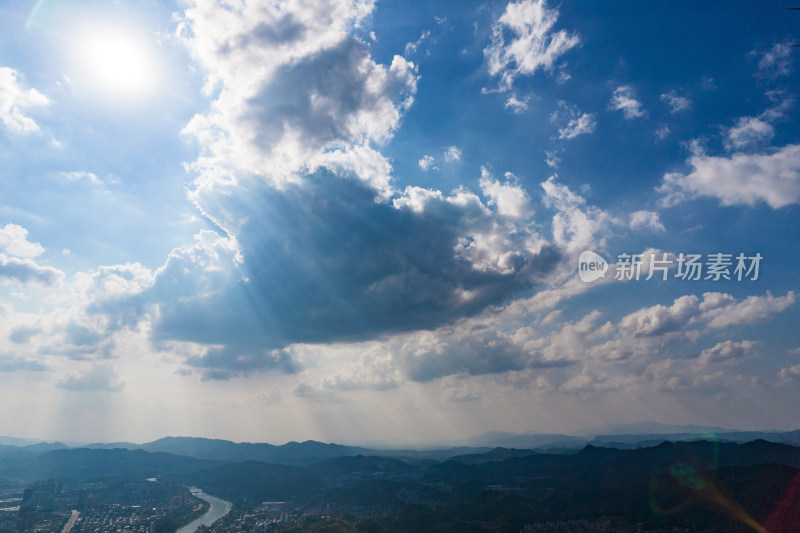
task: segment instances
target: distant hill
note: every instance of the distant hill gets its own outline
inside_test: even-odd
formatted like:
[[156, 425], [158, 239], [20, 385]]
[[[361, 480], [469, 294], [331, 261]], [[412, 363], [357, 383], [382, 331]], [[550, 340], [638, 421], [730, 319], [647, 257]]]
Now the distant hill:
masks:
[[756, 440], [763, 440], [781, 444], [800, 445], [800, 429], [789, 432], [768, 432], [744, 431], [725, 433], [683, 433], [661, 434], [630, 434], [600, 435], [589, 441], [588, 444], [605, 447], [628, 448], [646, 447], [653, 446], [666, 441], [672, 442], [698, 440], [716, 440], [722, 442], [731, 442], [744, 443]]
[[523, 457], [540, 454], [532, 449], [516, 449], [502, 448], [498, 447], [488, 452], [484, 453], [469, 454], [461, 455], [450, 458], [450, 461], [458, 462], [464, 464], [477, 464], [500, 461], [511, 458], [519, 457]]
[[236, 443], [224, 440], [186, 437], [166, 437], [153, 442], [140, 445], [140, 449], [150, 452], [163, 452], [203, 459], [212, 459], [232, 462], [251, 461], [296, 465], [313, 463], [324, 459], [336, 457], [362, 455], [370, 451], [363, 448], [323, 443], [314, 441], [290, 442], [279, 446], [262, 443]]
[[625, 434], [629, 435], [640, 434], [685, 434], [734, 433], [739, 431], [739, 430], [714, 426], [706, 426], [690, 424], [679, 425], [667, 424], [655, 421], [643, 421], [635, 423], [608, 425], [585, 432], [588, 435], [608, 435]]
[[23, 446], [45, 442], [41, 439], [21, 438], [6, 436], [0, 436], [0, 445], [14, 446], [18, 447]]
[[624, 425], [606, 426], [597, 430], [590, 435], [582, 437], [557, 434], [490, 432], [471, 438], [468, 442], [474, 445], [515, 449], [526, 449], [542, 451], [561, 450], [577, 450], [588, 444], [596, 446], [629, 449], [640, 447], [650, 447], [666, 441], [706, 440], [711, 439], [727, 442], [737, 442], [742, 443], [760, 439], [783, 444], [800, 445], [800, 430], [783, 432], [779, 431], [739, 431], [710, 426], [686, 425], [671, 425], [651, 421]]
[[310, 440], [302, 442], [291, 442], [281, 445], [276, 445], [261, 443], [236, 443], [224, 440], [187, 437], [167, 437], [148, 443], [139, 445], [134, 448], [152, 452], [158, 451], [204, 459], [224, 460], [229, 462], [258, 461], [267, 463], [291, 465], [309, 465], [327, 459], [340, 457], [369, 456], [395, 457], [412, 460], [442, 460], [454, 456], [469, 453], [482, 453], [490, 450], [486, 447], [460, 447], [423, 450], [372, 449], [361, 447], [326, 443]]
[[[590, 437], [579, 437], [561, 434], [518, 434], [503, 432], [490, 432], [466, 440], [467, 446], [461, 446], [420, 449], [379, 449], [319, 442], [312, 440], [275, 445], [266, 443], [238, 443], [226, 440], [190, 437], [167, 437], [143, 444], [126, 442], [89, 444], [76, 448], [60, 442], [45, 442], [29, 443], [27, 439], [0, 438], [0, 458], [23, 460], [49, 451], [75, 449], [114, 450], [139, 450], [155, 453], [159, 452], [198, 459], [230, 463], [248, 461], [301, 466], [339, 457], [376, 456], [396, 458], [406, 462], [423, 461], [443, 461], [460, 455], [462, 462], [494, 462], [499, 459], [536, 453], [572, 453], [589, 445], [605, 448], [631, 449], [652, 447], [664, 442], [707, 440], [743, 443], [758, 440], [800, 446], [800, 430], [783, 432], [741, 431], [708, 432], [717, 428], [691, 425], [675, 426], [650, 421], [619, 426], [607, 426], [606, 429], [626, 430], [619, 433], [600, 434]], [[645, 433], [629, 433], [641, 429], [652, 430]], [[3, 439], [21, 444], [1, 444]]]
[[585, 445], [589, 440], [584, 437], [579, 437], [560, 434], [538, 434], [532, 433], [518, 434], [503, 432], [490, 432], [469, 439], [469, 443], [476, 446], [485, 446], [493, 448], [534, 449], [561, 448], [579, 448]]
[[139, 449], [141, 445], [133, 443], [127, 442], [114, 442], [110, 443], [98, 443], [82, 444], [70, 445], [71, 448], [79, 448], [102, 449], [115, 449], [119, 448], [126, 449]]
[[200, 470], [220, 466], [220, 461], [201, 460], [189, 457], [163, 453], [150, 453], [140, 450], [114, 449], [110, 450], [79, 448], [77, 449], [60, 449], [38, 453], [30, 453], [0, 457], [0, 476], [13, 479], [28, 480], [51, 478], [74, 478], [86, 480], [104, 479], [110, 476], [119, 476], [141, 480], [150, 477], [181, 477]]

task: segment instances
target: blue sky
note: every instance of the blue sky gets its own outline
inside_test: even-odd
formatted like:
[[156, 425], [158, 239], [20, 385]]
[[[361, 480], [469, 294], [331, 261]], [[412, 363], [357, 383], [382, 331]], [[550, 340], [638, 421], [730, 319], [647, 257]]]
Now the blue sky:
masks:
[[[693, 1], [654, 5], [638, 2], [409, 2], [353, 0], [250, 2], [70, 2], [41, 0], [5, 3], [0, 9], [0, 390], [3, 433], [54, 439], [144, 441], [171, 434], [276, 442], [304, 439], [409, 443], [452, 441], [491, 430], [580, 433], [601, 426], [647, 420], [752, 429], [795, 429], [800, 360], [797, 295], [800, 255], [800, 133], [797, 126], [797, 14], [780, 6], [737, 1], [717, 10]], [[587, 283], [578, 277], [578, 257], [588, 250], [609, 261], [606, 277]], [[699, 280], [681, 279], [677, 268], [680, 255], [698, 254], [705, 269]], [[707, 276], [712, 254], [730, 254], [725, 280]], [[640, 279], [623, 279], [622, 254], [643, 258]], [[740, 253], [749, 267], [759, 253], [759, 269], [736, 279]], [[668, 266], [648, 278], [653, 258]]]

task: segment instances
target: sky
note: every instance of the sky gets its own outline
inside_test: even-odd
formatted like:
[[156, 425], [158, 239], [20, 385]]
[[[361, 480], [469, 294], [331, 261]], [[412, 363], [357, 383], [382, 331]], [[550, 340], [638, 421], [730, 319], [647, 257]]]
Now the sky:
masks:
[[776, 3], [728, 2], [723, 9], [687, 0], [667, 3], [521, 0], [438, 2], [386, 0], [242, 0], [118, 1], [14, 0], [0, 5], [0, 434], [56, 440], [145, 442], [172, 434], [275, 443], [311, 439], [329, 442], [404, 444], [457, 442], [488, 431], [584, 434], [603, 426], [648, 420], [739, 429], [797, 430], [800, 380], [800, 131], [798, 113], [800, 14]]

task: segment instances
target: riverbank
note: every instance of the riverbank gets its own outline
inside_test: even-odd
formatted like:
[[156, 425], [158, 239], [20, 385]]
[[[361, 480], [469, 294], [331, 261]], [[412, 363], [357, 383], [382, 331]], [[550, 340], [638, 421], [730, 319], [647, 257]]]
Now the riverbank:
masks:
[[232, 503], [210, 495], [205, 493], [197, 487], [189, 487], [193, 495], [209, 504], [209, 508], [207, 512], [198, 518], [177, 530], [177, 533], [194, 533], [197, 528], [201, 525], [209, 526], [214, 522], [228, 513], [232, 507]]

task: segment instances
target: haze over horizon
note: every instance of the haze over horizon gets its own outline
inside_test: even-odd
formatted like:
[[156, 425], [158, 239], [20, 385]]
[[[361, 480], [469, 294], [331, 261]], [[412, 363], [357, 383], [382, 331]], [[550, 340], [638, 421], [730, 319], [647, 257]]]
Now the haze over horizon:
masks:
[[[167, 1], [37, 0], [0, 5], [0, 434], [85, 442], [147, 442], [172, 434], [246, 442], [453, 443], [490, 431], [582, 434], [594, 428], [646, 420], [748, 430], [796, 430], [800, 379], [800, 207], [800, 141], [797, 12], [739, 0], [714, 11], [696, 2], [667, 3], [520, 0], [452, 3], [387, 0]], [[605, 266], [605, 278], [583, 282]]]

